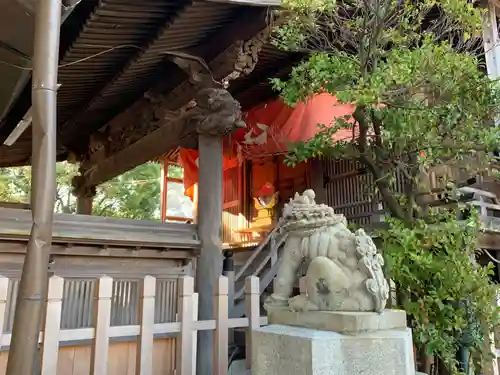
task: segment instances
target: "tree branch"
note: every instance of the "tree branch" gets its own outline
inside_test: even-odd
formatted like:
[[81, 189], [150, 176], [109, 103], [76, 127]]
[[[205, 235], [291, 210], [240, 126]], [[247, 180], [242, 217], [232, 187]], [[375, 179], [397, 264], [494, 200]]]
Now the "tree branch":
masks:
[[362, 106], [358, 106], [354, 112], [353, 117], [357, 121], [359, 128], [358, 148], [360, 152], [360, 162], [364, 164], [370, 171], [374, 177], [375, 181], [384, 201], [392, 215], [393, 216], [402, 220], [408, 225], [410, 224], [401, 205], [399, 203], [394, 195], [394, 191], [392, 191], [388, 182], [388, 176], [384, 175], [383, 171], [379, 166], [381, 160], [377, 160], [377, 153], [375, 153], [375, 159], [370, 155], [367, 140], [369, 125], [366, 120], [366, 108]]

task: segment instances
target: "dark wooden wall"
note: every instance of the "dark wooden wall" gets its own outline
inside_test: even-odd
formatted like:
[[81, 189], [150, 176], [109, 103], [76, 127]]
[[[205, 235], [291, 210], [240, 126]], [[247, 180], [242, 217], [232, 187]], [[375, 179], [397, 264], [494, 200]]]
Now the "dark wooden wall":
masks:
[[[334, 208], [337, 213], [344, 214], [350, 223], [361, 225], [366, 225], [381, 221], [383, 213], [383, 209], [378, 195], [374, 186], [373, 178], [360, 163], [352, 161], [342, 160], [325, 159], [323, 160], [315, 160], [309, 161], [311, 167], [307, 168], [308, 174], [309, 187], [315, 189], [318, 203], [325, 203]], [[399, 189], [403, 188], [403, 180], [396, 175], [396, 179]]]

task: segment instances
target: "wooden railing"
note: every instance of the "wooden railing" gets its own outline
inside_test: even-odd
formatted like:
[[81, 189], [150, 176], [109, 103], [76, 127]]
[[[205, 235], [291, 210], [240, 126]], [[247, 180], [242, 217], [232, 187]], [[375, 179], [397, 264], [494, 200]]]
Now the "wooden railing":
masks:
[[[219, 278], [214, 295], [214, 320], [198, 321], [198, 296], [194, 291], [194, 281], [192, 277], [185, 276], [179, 279], [177, 322], [154, 324], [156, 285], [156, 278], [148, 276], [141, 280], [141, 295], [139, 307], [139, 325], [111, 326], [111, 303], [113, 278], [105, 276], [97, 279], [92, 327], [77, 329], [61, 329], [61, 319], [64, 279], [54, 275], [49, 281], [46, 314], [42, 331], [39, 337], [41, 348], [41, 375], [67, 375], [57, 371], [59, 367], [58, 360], [61, 343], [70, 341], [91, 340], [92, 346], [90, 357], [90, 373], [94, 375], [108, 375], [108, 368], [110, 339], [137, 336], [136, 363], [135, 375], [153, 375], [153, 344], [155, 336], [160, 334], [176, 334], [176, 374], [194, 375], [196, 371], [196, 358], [197, 330], [214, 330], [213, 374], [224, 375], [228, 374], [228, 338], [230, 329], [245, 327], [251, 330], [267, 323], [267, 317], [260, 317], [259, 280], [255, 277], [248, 277], [245, 284], [246, 298], [245, 306], [247, 318], [229, 319], [228, 298], [228, 279], [224, 275]], [[5, 321], [9, 279], [0, 276], [0, 325]], [[10, 346], [11, 334], [1, 332], [0, 343], [3, 347]], [[251, 350], [251, 343], [246, 344], [247, 351]], [[251, 340], [251, 335], [247, 334], [247, 340]], [[250, 352], [246, 358], [251, 359]]]
[[[236, 273], [233, 280], [235, 286], [242, 280], [244, 276], [251, 276], [259, 278], [259, 295], [270, 285], [277, 273], [279, 265], [279, 250], [284, 243], [287, 237], [286, 233], [281, 233], [278, 228], [274, 228], [268, 235], [252, 252], [251, 256], [247, 260], [243, 266]], [[245, 287], [235, 287], [234, 294], [234, 299], [231, 303], [230, 310], [231, 316], [236, 317], [242, 316], [245, 313], [243, 297], [246, 291]]]

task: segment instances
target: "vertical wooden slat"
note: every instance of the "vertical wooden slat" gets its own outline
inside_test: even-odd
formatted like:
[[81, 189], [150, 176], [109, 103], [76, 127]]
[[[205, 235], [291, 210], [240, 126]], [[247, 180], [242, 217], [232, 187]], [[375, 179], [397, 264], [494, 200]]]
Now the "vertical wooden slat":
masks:
[[[232, 310], [233, 312], [234, 306], [234, 302], [235, 302], [234, 298], [235, 294], [235, 271], [233, 270], [231, 271], [224, 271], [224, 276], [226, 276], [228, 280], [228, 316], [230, 316]], [[228, 341], [229, 345], [235, 344], [234, 343], [234, 329], [229, 329], [228, 332]]]
[[84, 318], [82, 322], [82, 326], [87, 327], [91, 326], [92, 322], [92, 314], [94, 301], [93, 296], [94, 296], [95, 280], [87, 280], [86, 283], [85, 295], [84, 298], [86, 302], [83, 306], [84, 314]]
[[251, 337], [252, 331], [260, 326], [260, 293], [259, 278], [255, 276], [248, 276], [245, 281], [245, 309], [246, 315], [249, 320], [248, 328], [246, 332], [246, 365], [247, 369], [251, 369], [252, 353], [252, 339]]
[[138, 338], [137, 356], [136, 365], [136, 375], [153, 375], [153, 345], [154, 323], [155, 304], [156, 284], [156, 279], [151, 276], [146, 276], [141, 282], [141, 294], [139, 303], [140, 325], [140, 334]]
[[170, 289], [171, 293], [170, 294], [170, 299], [171, 313], [170, 317], [171, 321], [175, 321], [176, 319], [176, 314], [178, 310], [178, 304], [179, 300], [178, 295], [178, 285], [179, 281], [178, 279], [175, 283], [171, 284]]
[[106, 375], [108, 362], [109, 340], [109, 334], [111, 318], [111, 300], [113, 289], [113, 279], [110, 277], [104, 276], [98, 279], [95, 295], [97, 299], [94, 304], [93, 325], [95, 328], [95, 336], [93, 340], [91, 355], [91, 375]]
[[119, 325], [123, 324], [125, 325], [130, 324], [130, 313], [129, 308], [131, 304], [132, 290], [132, 286], [130, 281], [123, 281], [124, 291], [123, 290], [123, 294], [122, 315], [123, 313], [122, 319], [119, 324]]
[[70, 280], [68, 284], [68, 291], [67, 295], [63, 296], [65, 297], [65, 309], [67, 308], [68, 313], [66, 314], [65, 315], [65, 325], [70, 328], [74, 328], [74, 326], [72, 325], [75, 312], [75, 306], [73, 302], [75, 294], [75, 287], [76, 281], [74, 280]]
[[0, 343], [1, 343], [3, 332], [4, 334], [5, 327], [5, 323], [7, 316], [7, 304], [9, 285], [9, 279], [5, 277], [1, 276], [0, 277]]
[[54, 375], [57, 373], [59, 345], [59, 335], [61, 323], [62, 301], [64, 290], [64, 279], [57, 276], [52, 276], [49, 280], [48, 287], [47, 302], [45, 316], [45, 325], [43, 329], [42, 357], [41, 370], [41, 375]]
[[[192, 338], [193, 342], [192, 347], [193, 347], [193, 351], [191, 355], [192, 361], [192, 367], [194, 372], [196, 368], [197, 348], [197, 338], [198, 334], [197, 330], [192, 329]], [[198, 319], [198, 293], [193, 293], [192, 300], [193, 306], [192, 304], [193, 316], [193, 321], [197, 321]]]
[[11, 279], [9, 283], [9, 290], [7, 308], [7, 318], [4, 327], [5, 331], [12, 332], [14, 315], [17, 299], [19, 288], [19, 279], [15, 280]]
[[86, 300], [85, 302], [85, 297], [86, 281], [84, 280], [79, 280], [78, 283], [78, 292], [75, 299], [75, 303], [77, 307], [77, 311], [75, 315], [75, 326], [77, 327], [81, 327], [83, 322], [84, 307]]
[[92, 326], [93, 322], [93, 313], [96, 303], [96, 301], [94, 297], [96, 292], [95, 292], [97, 285], [97, 280], [92, 280], [90, 283], [89, 298], [88, 296], [90, 302], [87, 307], [87, 326]]
[[193, 301], [194, 279], [189, 276], [184, 276], [179, 279], [178, 288], [179, 304], [178, 306], [179, 310], [178, 315], [180, 322], [180, 334], [177, 340], [177, 375], [195, 375], [195, 368], [193, 365], [192, 353], [196, 353], [195, 347], [193, 345], [193, 336], [192, 332], [193, 328]]
[[216, 324], [213, 338], [214, 342], [214, 349], [213, 353], [214, 357], [213, 362], [213, 374], [222, 375], [227, 375], [228, 369], [228, 288], [229, 290], [228, 279], [226, 276], [220, 276], [217, 284], [215, 288], [213, 306], [213, 316], [214, 314]]

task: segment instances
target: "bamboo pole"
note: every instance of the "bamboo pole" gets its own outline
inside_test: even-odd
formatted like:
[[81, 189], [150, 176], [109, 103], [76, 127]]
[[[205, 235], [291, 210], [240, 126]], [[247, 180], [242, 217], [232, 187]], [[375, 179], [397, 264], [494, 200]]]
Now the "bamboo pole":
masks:
[[56, 109], [57, 79], [61, 14], [61, 0], [38, 0], [35, 27], [32, 90], [33, 118], [32, 131], [32, 207], [33, 223], [21, 277], [19, 294], [17, 300], [6, 375], [26, 375], [35, 373], [35, 361], [38, 354], [38, 340], [48, 281], [48, 267], [52, 233], [53, 216], [56, 185]]

